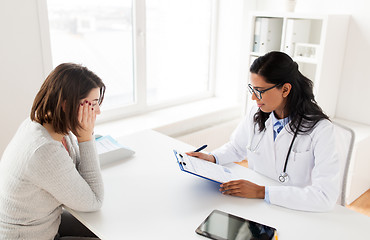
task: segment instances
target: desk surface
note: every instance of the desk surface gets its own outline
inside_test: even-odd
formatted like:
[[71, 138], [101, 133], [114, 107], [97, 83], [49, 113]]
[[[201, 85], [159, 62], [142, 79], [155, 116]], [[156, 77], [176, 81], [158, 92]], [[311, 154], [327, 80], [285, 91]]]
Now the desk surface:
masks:
[[[195, 230], [213, 209], [217, 209], [277, 228], [280, 240], [289, 239], [368, 239], [370, 234], [366, 231], [370, 226], [370, 218], [338, 205], [333, 212], [325, 213], [314, 213], [297, 211], [267, 204], [262, 200], [241, 198], [222, 195], [217, 184], [180, 171], [172, 150], [191, 151], [194, 147], [171, 138], [154, 131], [148, 130], [118, 139], [121, 143], [130, 147], [137, 152], [133, 157], [119, 161], [103, 167], [102, 171], [105, 188], [105, 200], [101, 210], [94, 213], [70, 212], [103, 240], [130, 239], [207, 239], [196, 234]], [[260, 176], [247, 169], [236, 164], [232, 164], [232, 168], [236, 171], [252, 177], [257, 181], [272, 181]]]

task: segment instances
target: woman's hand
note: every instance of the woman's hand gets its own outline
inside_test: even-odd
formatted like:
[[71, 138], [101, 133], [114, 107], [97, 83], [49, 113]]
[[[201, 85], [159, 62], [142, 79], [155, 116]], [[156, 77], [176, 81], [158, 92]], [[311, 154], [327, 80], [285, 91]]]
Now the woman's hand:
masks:
[[233, 181], [230, 181], [226, 183], [221, 184], [220, 186], [220, 190], [223, 194], [247, 198], [255, 198], [264, 199], [265, 197], [265, 188], [266, 187], [257, 185], [249, 181], [245, 180], [237, 180]]
[[95, 123], [96, 117], [96, 113], [94, 108], [93, 108], [91, 103], [87, 101], [84, 101], [84, 102], [80, 104], [79, 109], [78, 116], [78, 120], [82, 128], [78, 129], [78, 133], [79, 137], [77, 137], [78, 141], [78, 142], [82, 142], [89, 141], [93, 138], [93, 134]]
[[212, 155], [199, 152], [187, 152], [186, 154], [190, 156], [199, 158], [214, 163], [216, 162], [214, 156]]

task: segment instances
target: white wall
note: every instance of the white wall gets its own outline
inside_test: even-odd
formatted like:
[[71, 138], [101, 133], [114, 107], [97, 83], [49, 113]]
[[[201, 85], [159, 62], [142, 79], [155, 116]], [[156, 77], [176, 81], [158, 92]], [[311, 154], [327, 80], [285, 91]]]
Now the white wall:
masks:
[[245, 30], [249, 25], [245, 22], [249, 20], [244, 16], [247, 9], [254, 9], [255, 5], [254, 1], [237, 0], [233, 0], [231, 5], [229, 0], [219, 0], [219, 12], [217, 40], [217, 57], [215, 73], [217, 85], [216, 88], [216, 95], [222, 97], [224, 96], [229, 97], [234, 95], [238, 101], [243, 101], [242, 91], [238, 91], [242, 88], [246, 89], [246, 81], [242, 81], [248, 76], [245, 76], [245, 70], [249, 71], [249, 67], [245, 64], [247, 60], [243, 57], [248, 53], [245, 42], [249, 39], [245, 35]]
[[347, 2], [343, 7], [353, 13], [352, 19], [349, 25], [348, 37], [342, 76], [342, 82], [339, 94], [337, 110], [337, 117], [368, 124], [370, 124], [370, 67], [369, 63], [370, 51], [370, 1], [366, 0], [353, 0]]
[[0, 146], [0, 156], [21, 122], [29, 115], [33, 100], [44, 78], [43, 69], [38, 16], [38, 6], [36, 0], [0, 0], [0, 27], [1, 31], [0, 40], [0, 81], [1, 85], [0, 102], [0, 109], [1, 113], [0, 122], [1, 129]]
[[[365, 124], [370, 125], [370, 97], [370, 76], [369, 72], [370, 68], [369, 64], [370, 48], [370, 1], [366, 0], [297, 0], [296, 12], [315, 12], [346, 13], [351, 14], [351, 19], [349, 26], [347, 40], [347, 46], [345, 52], [345, 58], [342, 70], [342, 74], [338, 100], [336, 111], [336, 117]], [[284, 9], [285, 0], [257, 0], [257, 11], [269, 10]]]

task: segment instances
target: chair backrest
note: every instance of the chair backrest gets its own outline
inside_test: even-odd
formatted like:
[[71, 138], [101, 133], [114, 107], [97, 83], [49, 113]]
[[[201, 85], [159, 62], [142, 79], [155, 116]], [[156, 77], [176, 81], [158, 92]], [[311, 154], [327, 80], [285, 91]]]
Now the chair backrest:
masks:
[[347, 188], [347, 182], [350, 165], [355, 138], [355, 134], [353, 130], [337, 122], [333, 121], [334, 127], [335, 137], [337, 149], [339, 157], [340, 165], [341, 192], [338, 200], [338, 204], [345, 206], [346, 202]]

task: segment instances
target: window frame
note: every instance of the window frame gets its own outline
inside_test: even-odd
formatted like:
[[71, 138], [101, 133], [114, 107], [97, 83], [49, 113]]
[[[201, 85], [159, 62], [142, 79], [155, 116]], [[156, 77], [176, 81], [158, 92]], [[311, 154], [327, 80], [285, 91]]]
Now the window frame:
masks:
[[[108, 109], [103, 109], [102, 114], [99, 118], [98, 122], [105, 122], [119, 119], [149, 112], [205, 99], [215, 97], [215, 74], [217, 41], [218, 13], [218, 1], [211, 1], [211, 10], [210, 43], [209, 56], [208, 79], [208, 90], [204, 92], [173, 100], [165, 101], [157, 104], [149, 105], [147, 102], [147, 92], [146, 50], [146, 11], [145, 0], [132, 0], [133, 44], [133, 63], [134, 99], [133, 103], [124, 106]], [[44, 75], [46, 77], [53, 68], [52, 59], [52, 53], [50, 39], [50, 32], [47, 8], [47, 0], [38, 0], [39, 16], [39, 20], [41, 31], [41, 37], [43, 52]]]

